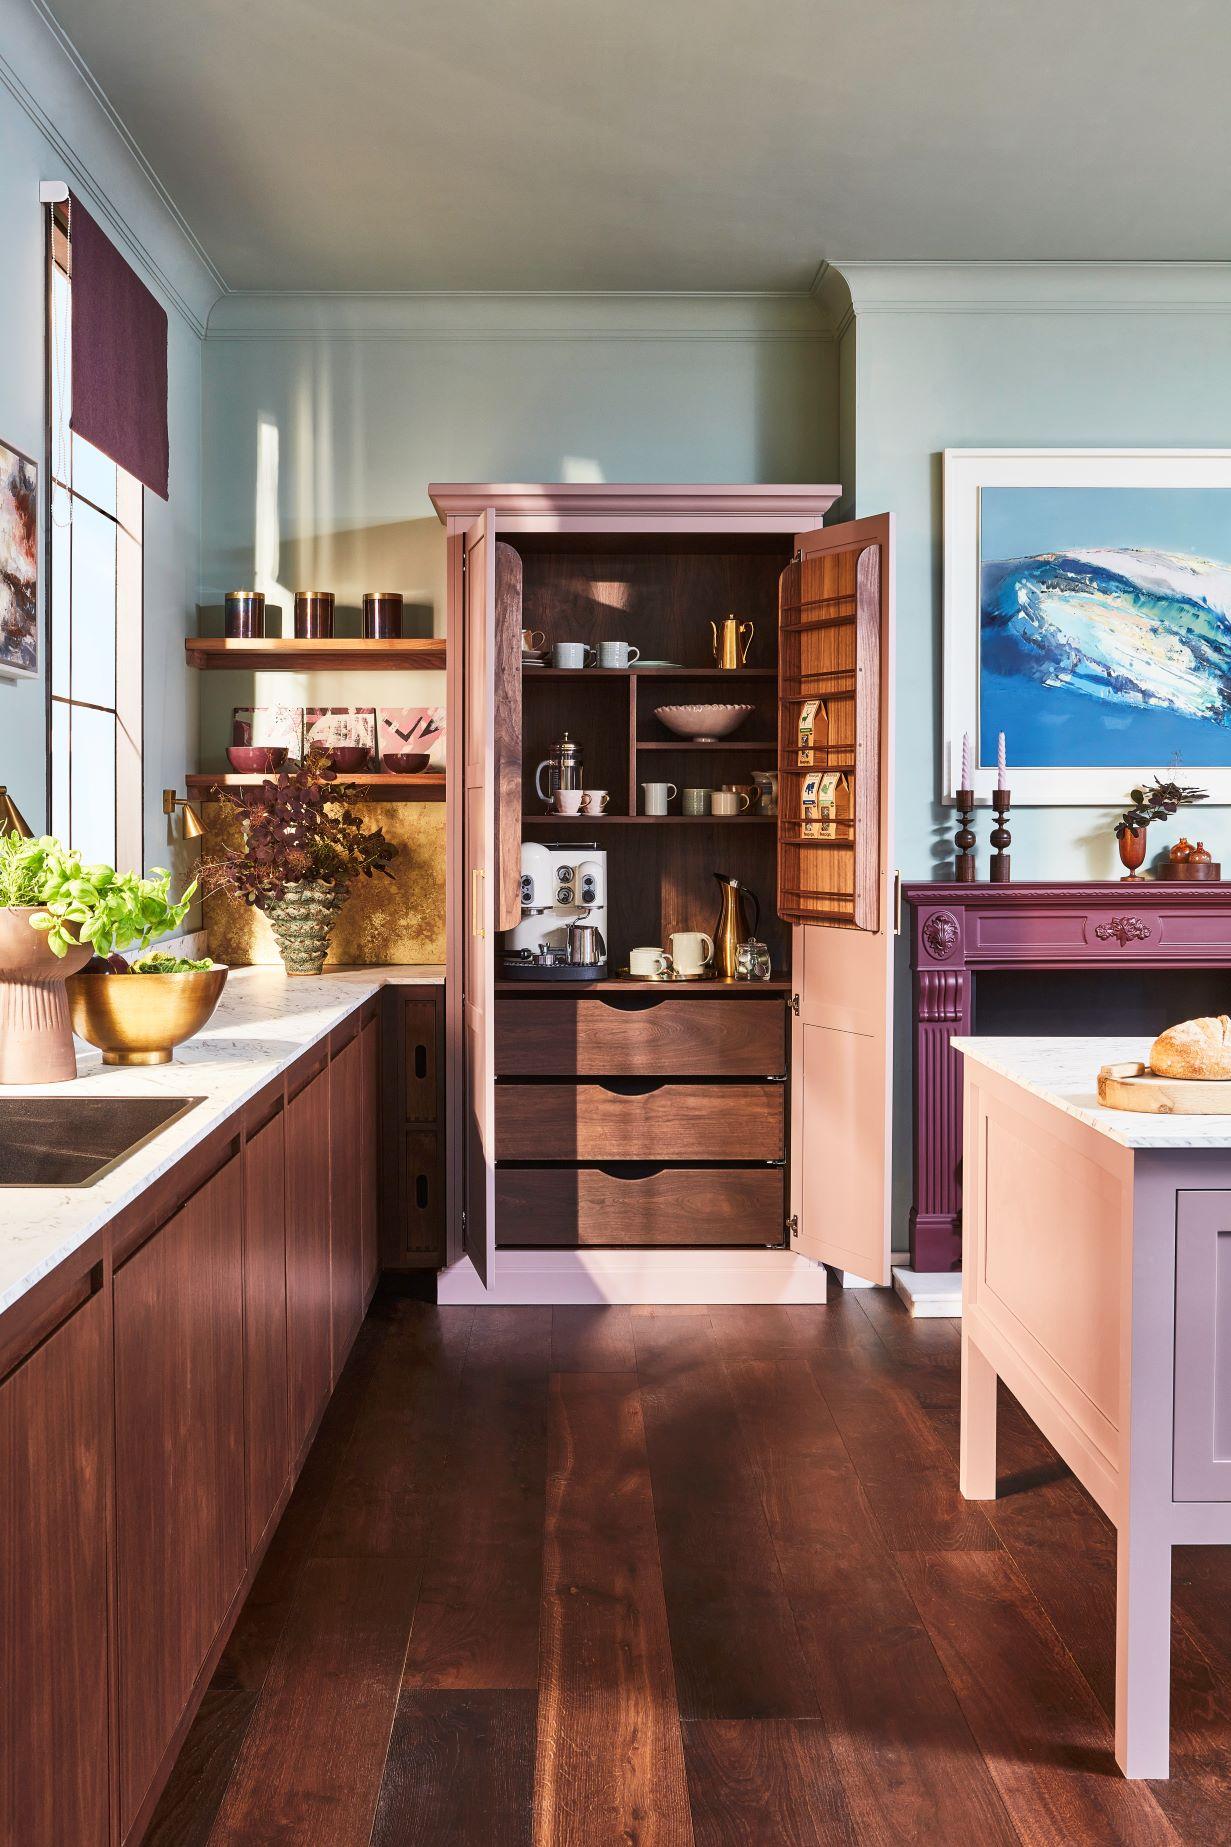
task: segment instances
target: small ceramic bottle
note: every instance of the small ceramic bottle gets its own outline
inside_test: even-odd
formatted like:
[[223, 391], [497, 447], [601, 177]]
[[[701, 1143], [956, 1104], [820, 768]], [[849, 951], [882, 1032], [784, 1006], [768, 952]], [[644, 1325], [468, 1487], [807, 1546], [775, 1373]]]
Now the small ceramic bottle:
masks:
[[1203, 863], [1207, 864], [1212, 862], [1212, 854], [1204, 845], [1203, 841], [1198, 841], [1189, 854], [1190, 863]]
[[1185, 863], [1193, 857], [1193, 849], [1185, 836], [1181, 836], [1180, 840], [1170, 847], [1169, 858], [1171, 863]]

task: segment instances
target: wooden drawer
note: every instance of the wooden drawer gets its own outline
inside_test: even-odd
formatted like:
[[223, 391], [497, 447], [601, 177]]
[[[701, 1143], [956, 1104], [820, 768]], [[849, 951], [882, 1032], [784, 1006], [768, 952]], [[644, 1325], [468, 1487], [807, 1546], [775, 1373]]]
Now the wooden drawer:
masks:
[[783, 1085], [766, 1083], [704, 1084], [613, 1079], [607, 1083], [498, 1084], [496, 1088], [496, 1160], [662, 1161], [781, 1160], [785, 1155]]
[[495, 1011], [495, 1057], [498, 1076], [777, 1076], [786, 1070], [786, 1017], [783, 997], [711, 999], [631, 995], [605, 997], [595, 994], [576, 999], [498, 999]]
[[780, 1168], [711, 1168], [665, 1167], [649, 1172], [610, 1167], [496, 1169], [496, 1241], [499, 1246], [569, 1248], [581, 1246], [778, 1246], [784, 1242], [784, 1170]]
[[404, 1141], [402, 1236], [402, 1254], [406, 1259], [435, 1266], [443, 1261], [444, 1205], [444, 1179], [439, 1135], [433, 1130], [407, 1130]]
[[402, 1000], [402, 1017], [404, 1070], [404, 1117], [407, 1122], [436, 1122], [438, 1114], [438, 1012], [435, 995]]

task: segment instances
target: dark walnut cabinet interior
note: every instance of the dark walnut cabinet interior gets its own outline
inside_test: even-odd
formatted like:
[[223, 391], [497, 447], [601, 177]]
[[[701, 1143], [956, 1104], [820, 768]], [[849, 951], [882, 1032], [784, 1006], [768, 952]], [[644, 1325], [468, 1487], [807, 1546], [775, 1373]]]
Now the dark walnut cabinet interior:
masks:
[[381, 1175], [377, 1095], [381, 1050], [377, 1000], [370, 1001], [190, 1153], [0, 1321], [0, 1562], [5, 1683], [0, 1709], [0, 1840], [111, 1847], [140, 1838], [344, 1363], [377, 1280]]
[[[477, 487], [431, 490], [454, 546], [451, 628], [464, 649], [455, 717], [464, 737], [460, 1041], [465, 1082], [464, 1249], [488, 1290], [504, 1275], [531, 1280], [530, 1252], [604, 1247], [778, 1251], [888, 1280], [887, 1116], [892, 915], [888, 778], [891, 539], [888, 518], [821, 526], [835, 489]], [[609, 968], [623, 975], [633, 947], [665, 944], [674, 931], [716, 931], [720, 873], [740, 880], [760, 901], [755, 933], [770, 949], [775, 979], [767, 984], [597, 982], [587, 987], [500, 978], [500, 935], [519, 921], [522, 840], [598, 846], [606, 856]], [[754, 808], [737, 816], [647, 815], [642, 785], [748, 786], [758, 771], [778, 772], [778, 814]], [[565, 731], [581, 749], [585, 785], [609, 791], [606, 812], [569, 818], [545, 811], [535, 772]], [[610, 670], [521, 667], [522, 629], [559, 641], [626, 640], [652, 665]], [[716, 702], [751, 708], [734, 733], [707, 743], [678, 737], [657, 715], [658, 706]], [[710, 626], [731, 614], [754, 629], [745, 666], [724, 672], [714, 664]], [[832, 827], [804, 808], [810, 775], [838, 778]], [[527, 1254], [527, 1268], [502, 1270], [501, 1251]], [[853, 1167], [867, 1176], [862, 1195], [848, 1180]]]

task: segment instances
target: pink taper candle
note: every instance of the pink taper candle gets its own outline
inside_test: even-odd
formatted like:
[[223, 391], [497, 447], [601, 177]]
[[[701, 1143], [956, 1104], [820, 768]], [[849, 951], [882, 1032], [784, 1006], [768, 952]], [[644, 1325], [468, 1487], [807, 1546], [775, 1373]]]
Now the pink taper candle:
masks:
[[962, 743], [960, 788], [967, 789], [971, 788], [970, 775], [970, 739], [968, 733], [964, 733]]
[[998, 735], [997, 760], [997, 789], [1002, 790], [1007, 789], [1007, 769], [1005, 733], [1001, 731]]

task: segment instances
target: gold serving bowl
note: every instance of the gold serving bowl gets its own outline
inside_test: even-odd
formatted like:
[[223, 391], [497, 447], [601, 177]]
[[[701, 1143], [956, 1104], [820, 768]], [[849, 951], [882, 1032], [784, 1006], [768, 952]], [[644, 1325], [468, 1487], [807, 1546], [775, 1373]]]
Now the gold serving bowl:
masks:
[[104, 1064], [131, 1066], [156, 1065], [171, 1062], [173, 1047], [198, 1033], [217, 1007], [229, 970], [221, 965], [208, 969], [169, 974], [132, 974], [84, 973], [71, 976], [66, 985], [73, 1032], [102, 1051]]

